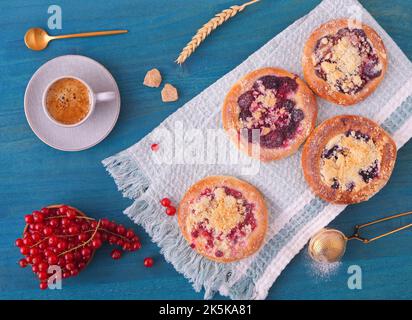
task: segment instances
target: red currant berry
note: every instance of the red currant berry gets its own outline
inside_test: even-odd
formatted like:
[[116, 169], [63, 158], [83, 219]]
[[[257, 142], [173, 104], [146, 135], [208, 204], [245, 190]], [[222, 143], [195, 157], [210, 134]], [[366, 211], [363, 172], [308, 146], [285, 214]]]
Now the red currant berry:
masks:
[[78, 240], [82, 242], [86, 241], [89, 237], [88, 234], [84, 233], [80, 233], [78, 236]]
[[33, 241], [36, 242], [40, 241], [41, 237], [41, 234], [37, 232], [33, 232], [31, 236]]
[[122, 225], [118, 225], [116, 229], [116, 232], [121, 235], [124, 235], [126, 232], [126, 228]]
[[85, 268], [86, 264], [87, 263], [81, 262], [79, 263], [78, 264], [78, 269], [81, 270]]
[[23, 258], [24, 259], [19, 260], [19, 265], [21, 268], [25, 268], [28, 264], [28, 261], [27, 260]]
[[116, 249], [114, 249], [111, 253], [111, 255], [112, 259], [116, 260], [121, 258], [122, 254], [120, 250]]
[[153, 258], [149, 257], [146, 257], [144, 260], [144, 266], [147, 267], [152, 267], [154, 263], [154, 262]]
[[38, 244], [39, 251], [40, 250], [44, 250], [48, 247], [48, 243], [44, 242], [42, 242]]
[[55, 265], [57, 264], [59, 260], [57, 256], [53, 254], [54, 255], [50, 255], [47, 260], [48, 264], [51, 265]]
[[69, 273], [71, 272], [63, 272], [62, 276], [64, 279], [69, 278], [71, 274]]
[[44, 218], [44, 214], [39, 211], [35, 211], [31, 214], [33, 214], [34, 222], [37, 223], [43, 222]]
[[78, 275], [79, 271], [77, 268], [74, 269], [70, 271], [71, 276], [75, 276]]
[[139, 242], [134, 242], [132, 245], [132, 246], [131, 250], [134, 251], [139, 250], [141, 247], [141, 243]]
[[75, 210], [74, 209], [70, 209], [70, 208], [66, 211], [66, 215], [68, 219], [72, 220], [76, 218], [77, 216], [77, 214]]
[[167, 207], [169, 207], [171, 204], [171, 200], [168, 198], [163, 198], [160, 202], [162, 206]]
[[101, 240], [103, 241], [107, 241], [108, 237], [108, 234], [103, 232], [102, 234], [101, 232]]
[[128, 239], [132, 239], [135, 235], [134, 231], [132, 229], [128, 229], [126, 235], [126, 236]]
[[32, 215], [27, 215], [26, 214], [25, 219], [26, 224], [32, 224], [34, 223], [34, 219]]
[[82, 247], [81, 254], [84, 258], [85, 257], [90, 257], [92, 251], [87, 247], [84, 247], [83, 249]]
[[69, 208], [68, 206], [64, 205], [62, 206], [58, 209], [58, 210], [60, 214], [65, 215], [67, 211]]
[[65, 217], [61, 219], [61, 225], [64, 227], [70, 225], [71, 222], [70, 219], [69, 219], [66, 217]]
[[70, 271], [76, 269], [76, 266], [72, 263], [67, 263], [65, 267], [66, 269]]
[[37, 247], [34, 247], [30, 248], [29, 254], [32, 256], [37, 256], [39, 253], [39, 249]]
[[92, 247], [95, 249], [97, 249], [101, 247], [102, 243], [100, 239], [93, 239], [92, 242]]
[[40, 211], [44, 216], [48, 216], [50, 213], [50, 208], [44, 207], [46, 208], [42, 208]]
[[40, 222], [36, 223], [34, 225], [34, 230], [39, 232], [43, 232], [44, 224]]
[[110, 226], [110, 222], [107, 218], [103, 218], [102, 220], [101, 218], [101, 226], [104, 228], [108, 228]]
[[96, 221], [92, 221], [90, 224], [90, 225], [92, 229], [96, 229], [98, 224], [98, 222]]
[[66, 249], [67, 249], [68, 244], [67, 243], [66, 241], [62, 240], [60, 240], [57, 244], [57, 248], [62, 251]]
[[117, 243], [117, 237], [113, 235], [111, 236], [110, 236], [108, 240], [109, 242], [109, 244], [113, 244]]
[[53, 228], [51, 227], [45, 227], [43, 230], [43, 234], [46, 236], [48, 236], [52, 234], [53, 232]]
[[44, 290], [48, 288], [48, 286], [47, 282], [40, 282], [40, 285], [39, 286], [41, 290]]
[[48, 275], [47, 272], [41, 271], [40, 272], [39, 270], [38, 275], [39, 280], [44, 281], [48, 279]]
[[27, 237], [23, 239], [23, 244], [26, 246], [31, 246], [33, 243], [33, 241], [31, 237]]
[[117, 226], [117, 224], [113, 221], [111, 221], [109, 226], [108, 229], [112, 231], [116, 231], [115, 230]]
[[23, 239], [18, 238], [15, 242], [15, 245], [20, 248], [24, 246], [24, 243]]
[[49, 222], [49, 225], [54, 228], [57, 228], [59, 225], [60, 224], [58, 219], [54, 218], [55, 219], [51, 219]]
[[73, 261], [74, 257], [75, 256], [71, 253], [69, 252], [65, 254], [64, 257], [65, 260], [71, 262], [69, 261]]
[[48, 240], [48, 244], [53, 247], [57, 245], [59, 241], [59, 238], [58, 237], [53, 235], [54, 236], [50, 236]]
[[37, 273], [39, 270], [38, 269], [38, 265], [32, 265], [32, 269], [33, 273]]
[[123, 244], [122, 249], [125, 251], [130, 251], [132, 247], [130, 243], [127, 242]]
[[166, 213], [167, 215], [171, 216], [175, 215], [176, 211], [176, 208], [173, 206], [169, 206], [168, 208], [167, 206]]
[[151, 150], [155, 152], [159, 150], [159, 144], [155, 143], [151, 145]]
[[38, 264], [39, 271], [47, 272], [47, 271], [49, 267], [49, 265], [45, 262], [43, 261]]
[[71, 225], [68, 229], [69, 233], [73, 235], [78, 233], [79, 231], [79, 229], [77, 225]]
[[21, 247], [20, 250], [21, 254], [26, 255], [28, 255], [30, 251], [30, 248], [25, 246]]
[[32, 263], [33, 265], [37, 265], [38, 266], [42, 261], [41, 257], [39, 256], [35, 256], [33, 257], [32, 258]]

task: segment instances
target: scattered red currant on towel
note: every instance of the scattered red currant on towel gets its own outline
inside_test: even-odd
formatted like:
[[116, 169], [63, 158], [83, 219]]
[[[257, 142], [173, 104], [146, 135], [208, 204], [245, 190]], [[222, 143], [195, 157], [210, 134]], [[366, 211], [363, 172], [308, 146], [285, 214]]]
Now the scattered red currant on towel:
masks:
[[167, 215], [172, 216], [176, 213], [176, 209], [172, 204], [170, 199], [168, 198], [163, 198], [160, 202], [163, 207], [166, 207], [166, 211], [165, 211]]
[[155, 143], [151, 145], [151, 150], [155, 152], [159, 150], [159, 145]]
[[40, 289], [47, 289], [48, 270], [50, 265], [58, 265], [61, 269], [63, 278], [75, 276], [86, 267], [91, 260], [95, 251], [105, 242], [121, 247], [110, 252], [113, 259], [119, 259], [122, 255], [122, 251], [135, 251], [141, 248], [140, 240], [132, 229], [127, 229], [123, 226], [105, 218], [98, 220], [86, 216], [74, 208], [63, 205], [49, 207], [25, 216], [26, 226], [23, 233], [23, 237], [16, 240], [15, 244], [25, 257], [19, 261], [20, 267], [24, 268], [30, 264], [32, 270], [40, 281]]

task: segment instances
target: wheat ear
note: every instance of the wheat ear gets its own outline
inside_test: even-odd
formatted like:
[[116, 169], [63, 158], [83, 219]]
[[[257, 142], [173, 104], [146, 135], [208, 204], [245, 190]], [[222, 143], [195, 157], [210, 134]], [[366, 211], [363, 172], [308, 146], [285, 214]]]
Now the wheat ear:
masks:
[[215, 15], [215, 17], [210, 20], [200, 28], [192, 38], [190, 42], [185, 46], [175, 61], [176, 63], [181, 65], [197, 48], [205, 39], [211, 32], [228, 20], [233, 17], [238, 13], [244, 10], [248, 6], [261, 0], [253, 0], [241, 5], [235, 5]]

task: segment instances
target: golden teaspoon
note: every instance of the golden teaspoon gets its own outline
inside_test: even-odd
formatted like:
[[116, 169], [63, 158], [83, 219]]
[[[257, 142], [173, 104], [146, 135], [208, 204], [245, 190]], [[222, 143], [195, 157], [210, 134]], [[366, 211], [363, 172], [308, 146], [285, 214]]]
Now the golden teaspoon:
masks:
[[25, 45], [30, 49], [38, 51], [45, 49], [50, 41], [57, 39], [62, 39], [82, 37], [88, 37], [110, 35], [127, 33], [129, 30], [120, 30], [104, 31], [92, 32], [80, 33], [64, 35], [54, 36], [50, 36], [44, 29], [38, 28], [30, 28], [26, 33], [24, 37]]

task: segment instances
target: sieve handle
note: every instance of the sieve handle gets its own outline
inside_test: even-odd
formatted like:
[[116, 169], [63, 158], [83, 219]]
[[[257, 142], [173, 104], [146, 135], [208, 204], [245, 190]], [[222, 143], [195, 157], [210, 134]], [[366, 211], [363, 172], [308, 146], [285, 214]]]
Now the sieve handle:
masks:
[[363, 224], [355, 226], [354, 234], [346, 239], [350, 240], [354, 240], [352, 239], [358, 240], [364, 243], [369, 243], [376, 240], [395, 233], [408, 228], [412, 227], [412, 223], [403, 226], [392, 230], [383, 234], [374, 237], [369, 239], [360, 236], [360, 230], [366, 227], [380, 223], [386, 221], [402, 217], [412, 214], [412, 211], [407, 211], [409, 212], [405, 212], [376, 220]]

